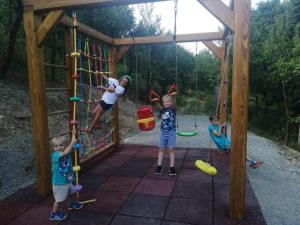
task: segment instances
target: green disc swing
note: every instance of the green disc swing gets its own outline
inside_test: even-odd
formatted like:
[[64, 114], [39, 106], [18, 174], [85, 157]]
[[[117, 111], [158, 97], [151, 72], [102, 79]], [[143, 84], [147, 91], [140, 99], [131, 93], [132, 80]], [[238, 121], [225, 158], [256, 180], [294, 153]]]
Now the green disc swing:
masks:
[[[175, 15], [174, 24], [174, 30], [173, 41], [175, 49], [175, 74], [176, 84], [177, 86], [178, 77], [178, 73], [177, 69], [178, 65], [178, 50], [176, 40], [176, 33], [177, 13], [178, 7], [177, 9], [178, 1], [179, 0], [174, 0], [174, 17]], [[175, 133], [179, 136], [186, 137], [192, 137], [198, 135], [198, 132], [196, 131], [178, 131]], [[197, 78], [197, 60], [196, 62], [196, 80]], [[177, 125], [177, 129], [178, 127], [178, 117], [176, 113]], [[197, 127], [196, 120], [196, 114], [195, 117], [195, 128]], [[197, 52], [196, 54], [196, 61], [197, 59]], [[196, 88], [197, 86], [197, 79], [196, 81]], [[196, 46], [196, 52], [197, 50], [197, 44]]]
[[[192, 137], [198, 135], [198, 132], [196, 131], [178, 131], [176, 132], [178, 136], [187, 137]], [[195, 81], [196, 91], [197, 89], [197, 42], [196, 44], [196, 48], [195, 65]], [[176, 77], [176, 83], [177, 81], [177, 63], [178, 57], [177, 44], [176, 47], [176, 52], [175, 67], [176, 73], [175, 71]], [[197, 127], [197, 120], [196, 115], [195, 113], [194, 120], [194, 124], [195, 130]], [[177, 128], [178, 126], [178, 117], [177, 119]]]

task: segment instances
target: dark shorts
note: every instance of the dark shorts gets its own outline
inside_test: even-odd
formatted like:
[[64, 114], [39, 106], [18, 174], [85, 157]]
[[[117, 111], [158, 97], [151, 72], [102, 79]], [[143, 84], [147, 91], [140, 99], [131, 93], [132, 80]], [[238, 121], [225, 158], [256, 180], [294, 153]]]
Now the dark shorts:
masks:
[[106, 111], [112, 107], [114, 105], [112, 104], [108, 104], [106, 103], [102, 100], [101, 99], [99, 103], [103, 110]]

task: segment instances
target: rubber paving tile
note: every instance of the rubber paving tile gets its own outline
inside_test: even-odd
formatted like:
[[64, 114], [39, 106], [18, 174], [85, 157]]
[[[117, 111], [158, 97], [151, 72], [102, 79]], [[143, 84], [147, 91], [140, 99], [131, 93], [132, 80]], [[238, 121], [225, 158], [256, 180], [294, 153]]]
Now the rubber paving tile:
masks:
[[165, 221], [161, 224], [164, 225], [192, 225], [190, 224], [177, 222], [171, 221]]
[[212, 176], [206, 174], [199, 170], [181, 169], [180, 173], [178, 176], [178, 181], [187, 182], [194, 182], [198, 184], [203, 183], [212, 183]]
[[79, 176], [79, 184], [83, 186], [85, 188], [97, 189], [100, 185], [104, 183], [108, 176], [106, 175], [97, 174], [85, 173], [80, 173]]
[[214, 177], [213, 175], [213, 182], [215, 183], [227, 185], [230, 183], [230, 178], [229, 171], [226, 171], [219, 168], [217, 168], [217, 173]]
[[213, 225], [213, 203], [212, 201], [196, 199], [174, 198], [172, 198], [167, 209], [166, 214], [164, 218], [166, 220], [178, 221], [179, 222], [195, 224], [200, 225]]
[[173, 192], [172, 196], [176, 197], [189, 198], [195, 198], [207, 200], [213, 200], [213, 196], [212, 183], [210, 183], [196, 184], [192, 182], [187, 182], [177, 181]]
[[36, 206], [27, 211], [23, 214], [18, 217], [10, 223], [8, 224], [11, 225], [45, 225], [58, 224], [58, 222], [54, 222], [49, 220], [49, 216], [51, 211], [51, 208], [46, 206]]
[[115, 170], [113, 175], [118, 176], [136, 177], [141, 178], [147, 173], [150, 168], [150, 166], [139, 166], [132, 165], [128, 166], [124, 166], [120, 167], [116, 172]]
[[258, 210], [256, 206], [255, 212], [256, 211], [257, 212], [256, 217], [253, 217], [253, 212], [250, 212], [254, 209], [249, 208], [246, 203], [246, 218], [243, 220], [233, 220], [229, 219], [228, 208], [228, 204], [220, 203], [215, 203], [214, 208], [214, 219], [215, 225], [266, 225], [266, 223], [260, 211], [260, 207]]
[[158, 219], [162, 219], [168, 203], [168, 197], [149, 195], [137, 193], [133, 193], [127, 200], [122, 207], [120, 211], [120, 214], [135, 216], [151, 218]]
[[155, 179], [143, 178], [134, 191], [134, 193], [139, 193], [156, 195], [163, 196], [170, 196], [172, 192], [175, 182], [174, 180], [161, 180]]
[[[230, 220], [228, 215], [229, 187], [229, 155], [222, 155], [215, 151], [211, 151], [213, 163], [218, 170], [218, 174], [212, 177], [195, 168], [194, 161], [201, 158], [206, 159], [210, 149], [182, 148], [176, 149], [176, 162], [177, 176], [169, 176], [168, 170], [169, 166], [169, 158], [166, 154], [163, 163], [164, 171], [162, 175], [154, 175], [157, 165], [157, 146], [129, 145], [121, 145], [120, 150], [98, 161], [92, 166], [81, 172], [79, 181], [83, 188], [79, 195], [81, 201], [96, 199], [96, 201], [85, 205], [81, 210], [73, 211], [67, 211], [67, 201], [59, 206], [61, 210], [69, 213], [68, 219], [59, 224], [100, 225], [208, 225], [266, 225], [255, 194], [248, 179], [246, 179], [245, 195], [246, 199], [245, 210], [247, 217], [243, 220]], [[53, 203], [53, 197], [52, 193], [45, 197], [37, 196], [35, 184], [18, 191], [0, 202], [0, 225], [37, 225], [58, 224], [58, 222], [53, 222], [48, 219]], [[68, 200], [75, 201], [77, 195], [72, 195]]]
[[106, 190], [114, 191], [118, 191], [131, 192], [135, 187], [140, 180], [140, 178], [126, 177], [111, 176], [101, 185], [101, 189]]
[[146, 218], [137, 217], [121, 215], [117, 215], [112, 222], [111, 225], [161, 225], [161, 221], [156, 219]]
[[83, 210], [86, 210], [96, 212], [105, 213], [116, 214], [119, 210], [122, 205], [128, 197], [128, 193], [126, 192], [120, 192], [102, 191], [98, 191], [93, 193], [93, 194], [89, 196], [89, 199], [96, 199], [96, 202], [91, 203], [89, 204], [85, 204]]
[[13, 220], [15, 218], [31, 208], [34, 206], [26, 203], [20, 203], [12, 202], [6, 201], [8, 202], [0, 202], [0, 224], [7, 224]]
[[193, 169], [198, 170], [198, 169], [195, 165], [195, 160], [184, 160], [182, 167], [184, 169]]
[[[155, 173], [157, 166], [157, 164], [156, 164], [152, 166], [149, 170], [145, 176], [147, 178], [159, 179], [170, 180], [176, 180], [176, 176], [170, 176], [168, 170], [169, 167], [163, 167], [163, 173], [158, 175], [156, 174]], [[177, 170], [177, 174], [179, 173]]]
[[[164, 157], [162, 164], [162, 166], [165, 172], [168, 173], [168, 170], [170, 166], [170, 162], [169, 157]], [[176, 159], [174, 167], [179, 171], [179, 170], [182, 166], [184, 161], [183, 159]], [[158, 168], [157, 167], [157, 161], [156, 159], [152, 165], [152, 167]]]
[[188, 160], [200, 160], [207, 161], [207, 160], [211, 158], [209, 156], [208, 158], [208, 153], [198, 153], [192, 152], [194, 153], [188, 152], [187, 151], [185, 159]]
[[158, 149], [158, 148], [156, 149], [144, 150], [137, 150], [135, 156], [141, 158], [153, 158], [157, 157], [158, 151], [157, 151]]
[[62, 225], [106, 225], [110, 224], [110, 222], [112, 219], [113, 218], [113, 214], [106, 214], [91, 212], [80, 210], [73, 210], [68, 216], [68, 218], [61, 223], [59, 224]]
[[143, 158], [135, 156], [131, 157], [123, 166], [142, 166], [149, 167], [153, 164], [154, 160], [154, 158]]
[[217, 149], [213, 149], [211, 152], [213, 162], [225, 162], [229, 163], [230, 159], [230, 154], [228, 153], [220, 153]]

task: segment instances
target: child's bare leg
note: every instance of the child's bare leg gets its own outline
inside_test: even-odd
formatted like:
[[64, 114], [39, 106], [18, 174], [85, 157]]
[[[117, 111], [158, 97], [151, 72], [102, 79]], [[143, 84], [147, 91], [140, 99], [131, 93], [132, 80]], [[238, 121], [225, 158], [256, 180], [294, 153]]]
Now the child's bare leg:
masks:
[[174, 149], [170, 148], [169, 147], [170, 161], [170, 167], [174, 167], [175, 163], [175, 153]]
[[99, 103], [94, 109], [92, 113], [95, 114], [96, 114], [97, 110], [98, 111], [100, 107]]
[[92, 123], [90, 129], [89, 127], [88, 132], [90, 132], [94, 129], [95, 125], [99, 122], [102, 115], [103, 115], [104, 111], [101, 106], [99, 106], [99, 110], [97, 110]]
[[159, 148], [158, 157], [158, 166], [161, 166], [162, 164], [164, 152], [164, 150], [162, 147], [160, 150]]
[[58, 211], [59, 207], [59, 203], [58, 202], [54, 202], [52, 212], [54, 213]]

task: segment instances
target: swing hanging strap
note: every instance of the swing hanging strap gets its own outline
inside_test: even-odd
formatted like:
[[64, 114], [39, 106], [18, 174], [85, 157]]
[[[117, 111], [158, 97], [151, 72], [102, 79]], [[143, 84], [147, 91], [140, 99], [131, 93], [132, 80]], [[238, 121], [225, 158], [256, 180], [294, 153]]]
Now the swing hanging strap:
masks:
[[170, 87], [167, 93], [167, 95], [172, 96], [177, 96], [179, 94], [179, 90], [176, 84], [177, 83], [173, 83]]
[[150, 89], [149, 96], [149, 101], [152, 102], [159, 102], [160, 100], [160, 96], [154, 91]]

